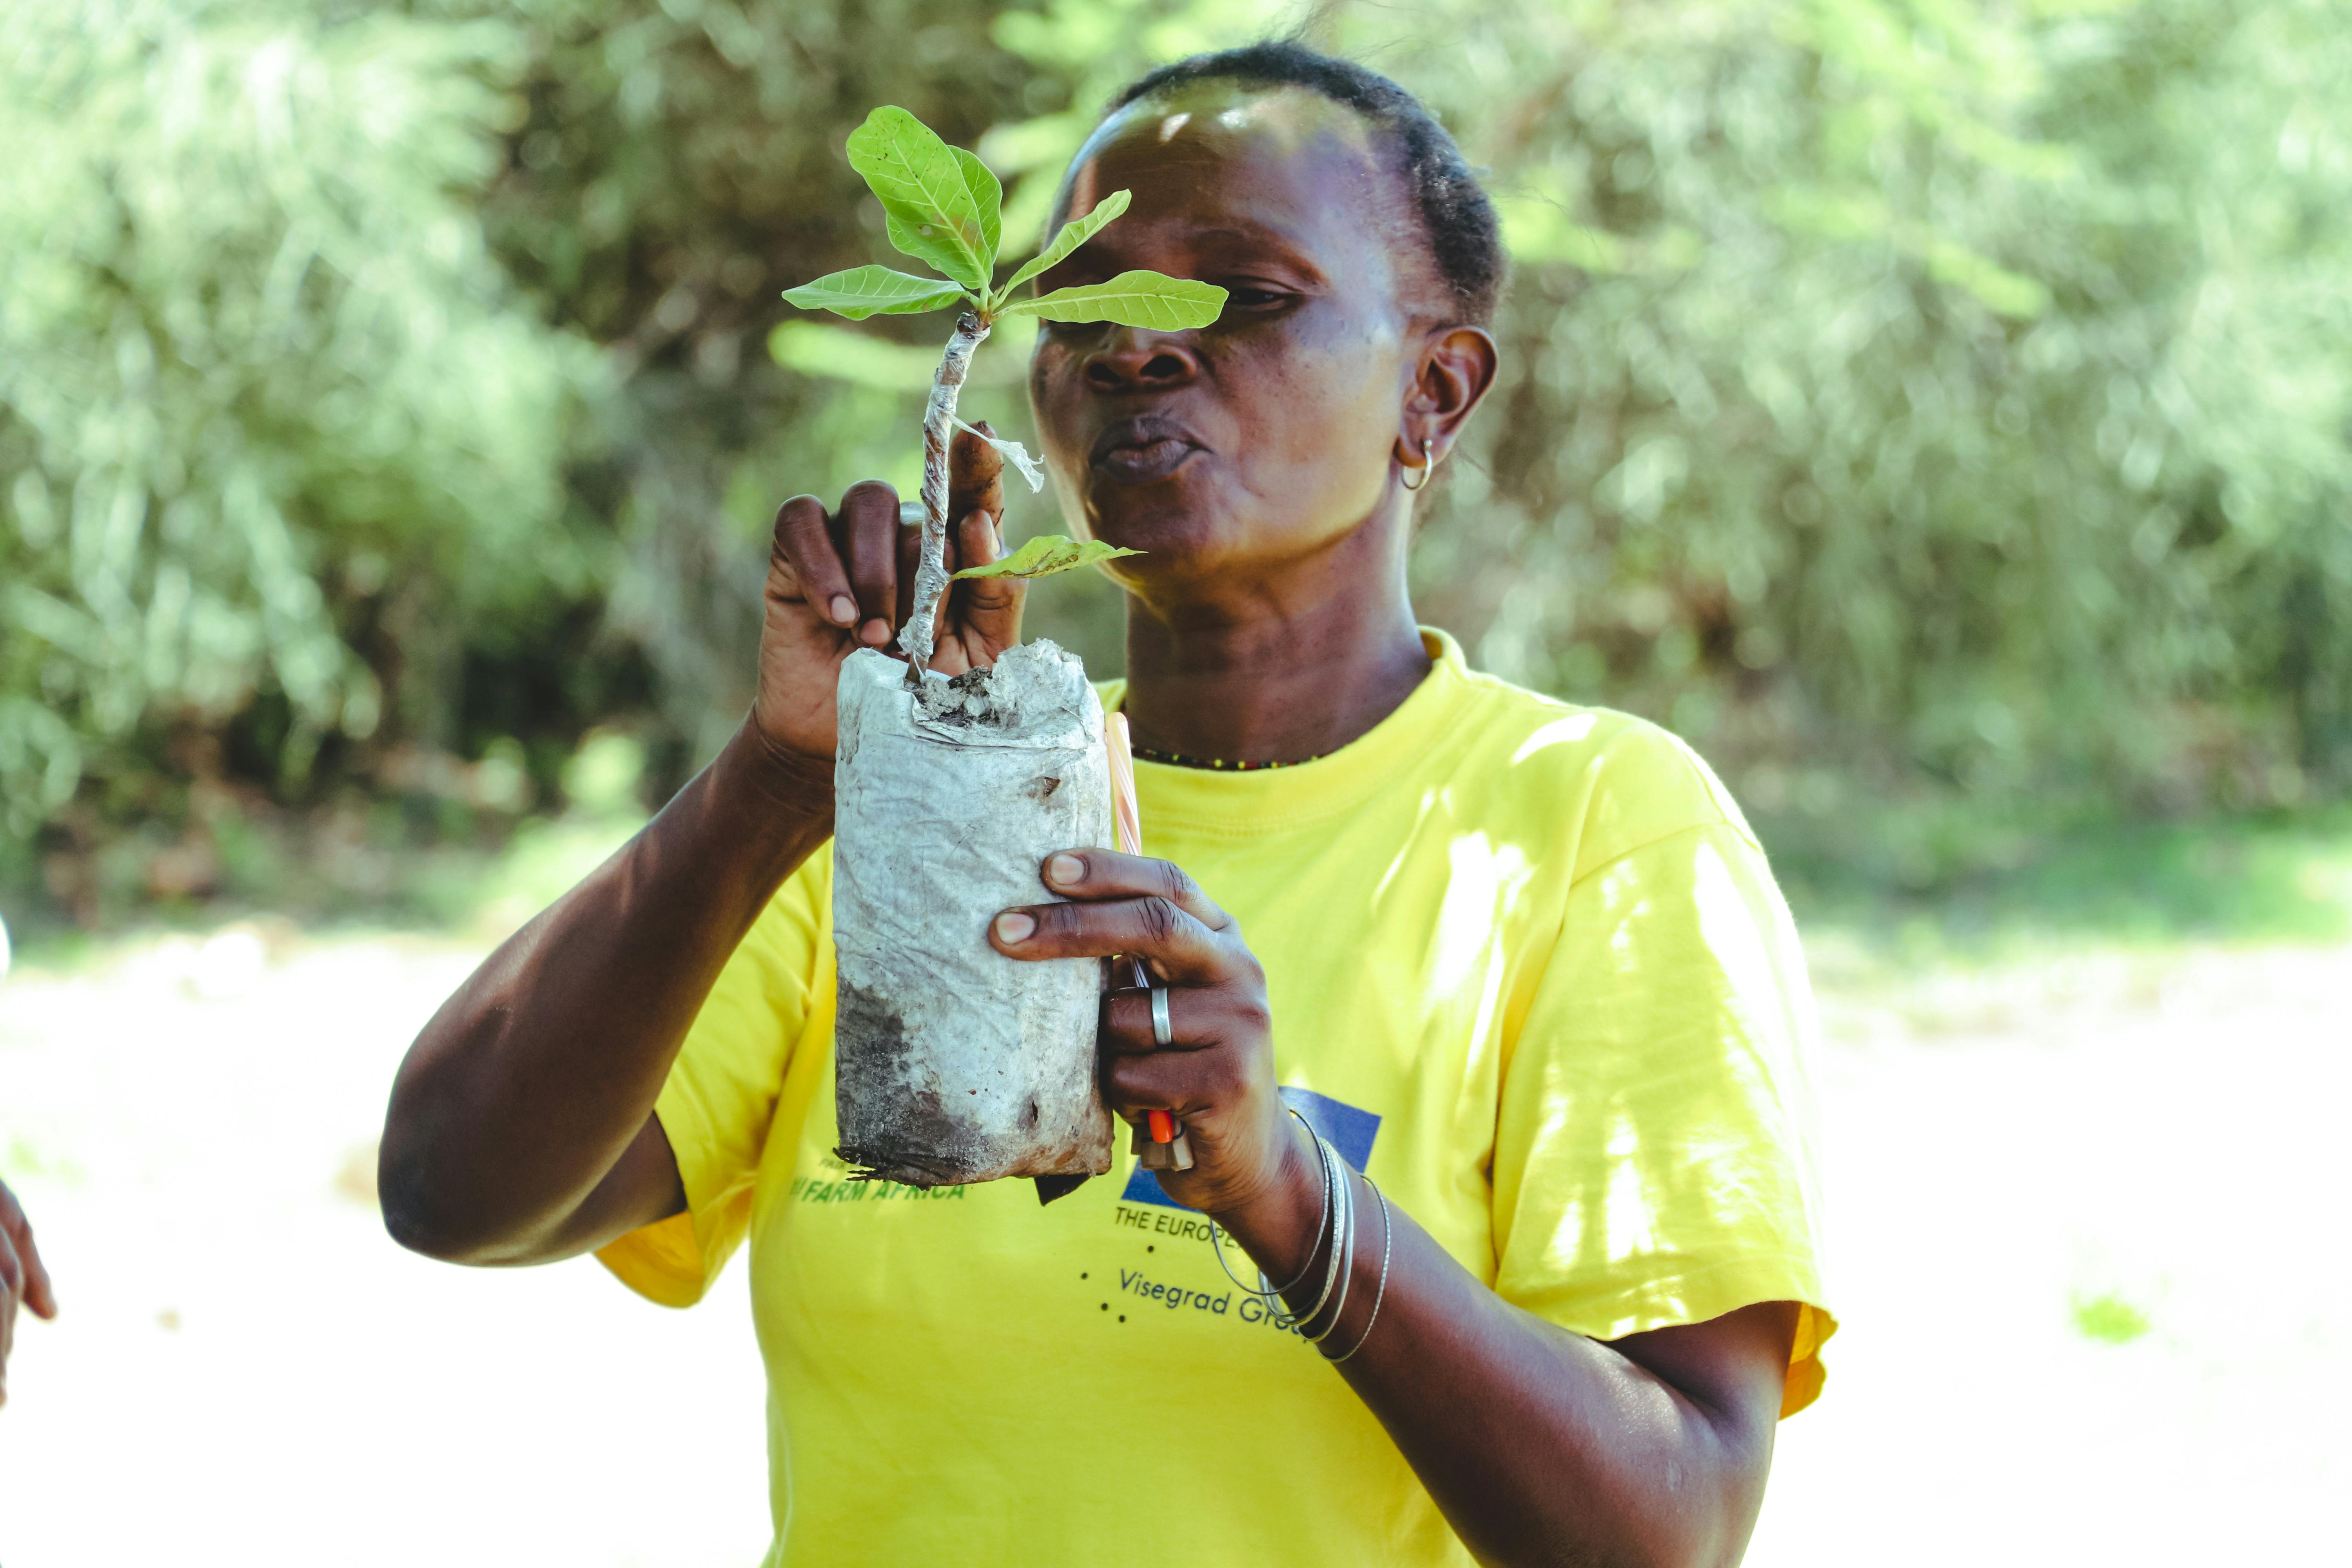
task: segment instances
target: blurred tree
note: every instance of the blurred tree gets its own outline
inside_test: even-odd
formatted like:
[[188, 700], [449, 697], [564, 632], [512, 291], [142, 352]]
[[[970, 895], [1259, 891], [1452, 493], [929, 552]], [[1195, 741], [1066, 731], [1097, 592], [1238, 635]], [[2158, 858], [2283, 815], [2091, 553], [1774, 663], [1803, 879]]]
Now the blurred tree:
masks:
[[1475, 628], [1487, 662], [1538, 685], [1642, 708], [1749, 770], [1749, 790], [1775, 805], [1811, 763], [1815, 805], [1834, 801], [1832, 763], [1874, 788], [1927, 778], [1977, 790], [2069, 787], [2170, 805], [2263, 803], [2352, 778], [2352, 505], [2351, 426], [2352, 68], [2329, 6], [2181, 0], [1988, 10], [1829, 0], [1797, 10], [1737, 3], [1645, 12], [1569, 4], [1479, 7], [1453, 48], [1396, 47], [1496, 174], [1519, 277], [1505, 328], [1509, 370], [1482, 458], [1465, 466], [1420, 563], [1433, 600]]
[[603, 574], [593, 537], [563, 525], [560, 458], [567, 406], [599, 374], [593, 350], [518, 312], [466, 198], [494, 169], [498, 133], [522, 107], [499, 87], [517, 63], [511, 35], [373, 13], [330, 20], [313, 5], [95, 0], [59, 5], [0, 2], [0, 137], [13, 161], [0, 205], [0, 834], [16, 846], [80, 797], [124, 815], [173, 810], [157, 781], [221, 773], [225, 742], [271, 784], [298, 789], [322, 747], [362, 743], [391, 727], [433, 741], [446, 737], [467, 626], [490, 621], [519, 636], [557, 606], [593, 595]]

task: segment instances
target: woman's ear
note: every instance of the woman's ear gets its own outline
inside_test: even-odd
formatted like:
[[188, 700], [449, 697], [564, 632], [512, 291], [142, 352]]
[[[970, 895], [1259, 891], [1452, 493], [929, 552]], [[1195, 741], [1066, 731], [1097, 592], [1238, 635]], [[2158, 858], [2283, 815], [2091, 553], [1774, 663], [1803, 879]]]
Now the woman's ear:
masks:
[[1498, 368], [1498, 351], [1492, 335], [1482, 327], [1456, 325], [1433, 330], [1424, 342], [1414, 382], [1404, 405], [1396, 451], [1398, 461], [1409, 468], [1444, 459], [1465, 424], [1493, 384]]

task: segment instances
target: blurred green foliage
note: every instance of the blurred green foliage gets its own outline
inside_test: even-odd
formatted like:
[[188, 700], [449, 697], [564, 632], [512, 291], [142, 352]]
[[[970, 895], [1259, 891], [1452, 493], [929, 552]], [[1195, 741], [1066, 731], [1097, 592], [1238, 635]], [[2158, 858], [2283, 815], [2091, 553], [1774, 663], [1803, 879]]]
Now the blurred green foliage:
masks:
[[2147, 1314], [2120, 1294], [2109, 1293], [2093, 1297], [2079, 1297], [2071, 1303], [2071, 1318], [2077, 1333], [2100, 1343], [2121, 1345], [2138, 1340], [2152, 1327]]
[[572, 526], [561, 465], [569, 426], [604, 377], [595, 347], [541, 324], [488, 250], [471, 202], [495, 173], [520, 101], [497, 84], [517, 69], [515, 41], [499, 32], [368, 13], [331, 22], [311, 5], [103, 0], [52, 6], [10, 2], [0, 8], [0, 137], [12, 163], [0, 200], [0, 837], [18, 846], [40, 829], [88, 847], [128, 823], [187, 816], [190, 784], [240, 776], [266, 794], [299, 795], [323, 752], [444, 743], [460, 704], [467, 627], [526, 639], [562, 605], [594, 605], [610, 573], [594, 531]]
[[2203, 816], [2183, 821], [2120, 817], [2096, 805], [2006, 801], [1994, 805], [1948, 796], [1818, 818], [1791, 814], [1770, 824], [1774, 868], [1793, 907], [1809, 924], [1848, 931], [1886, 958], [2021, 958], [2046, 945], [2121, 941], [2155, 946], [2216, 941], [2335, 944], [2352, 940], [2352, 812], [2343, 808]]
[[[1155, 61], [1293, 26], [1421, 91], [1490, 174], [1515, 260], [1502, 385], [1436, 489], [1414, 566], [1423, 610], [1507, 677], [1659, 717], [1719, 761], [1770, 833], [1832, 889], [1843, 875], [1918, 889], [2017, 874], [2000, 845], [2061, 820], [2323, 803], [2352, 787], [2352, 55], [2319, 0], [2044, 0], [1969, 9], [1922, 0], [1709, 0], [1650, 11], [1578, 0], [1318, 5], [1278, 18], [1237, 0], [816, 0], [0, 1], [0, 131], [14, 152], [0, 221], [0, 886], [33, 884], [86, 921], [132, 900], [197, 898], [346, 865], [362, 893], [406, 849], [489, 832], [563, 801], [565, 758], [599, 724], [635, 733], [655, 798], [717, 745], [746, 705], [767, 522], [779, 499], [877, 474], [910, 486], [930, 325], [791, 321], [781, 289], [884, 253], [881, 216], [840, 153], [874, 103], [901, 103], [1005, 177], [1007, 236], [1040, 229], [1061, 165], [1114, 87]], [[1095, 581], [1043, 587], [1038, 627], [1117, 670], [1117, 595]], [[1019, 342], [1001, 331], [977, 363], [967, 406], [1024, 438]], [[1015, 533], [1056, 526], [1024, 500]]]
[[1497, 168], [1521, 267], [1486, 470], [1457, 488], [1448, 561], [1424, 563], [1505, 673], [1650, 710], [1740, 770], [1746, 795], [1768, 813], [1810, 803], [1824, 812], [1926, 779], [1980, 793], [2082, 789], [2138, 805], [2289, 801], [2345, 784], [2352, 757], [2352, 68], [2331, 6], [2162, 2], [2138, 5], [1681, 7], [1575, 19], [1543, 6], [1493, 16], [1493, 45], [1547, 34], [1557, 74], [1496, 105], [1481, 143]]

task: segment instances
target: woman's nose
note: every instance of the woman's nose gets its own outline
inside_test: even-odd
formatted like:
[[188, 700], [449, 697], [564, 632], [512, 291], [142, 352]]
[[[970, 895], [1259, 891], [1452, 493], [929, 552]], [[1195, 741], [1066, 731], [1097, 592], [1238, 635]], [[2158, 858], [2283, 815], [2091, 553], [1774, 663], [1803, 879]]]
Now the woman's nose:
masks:
[[1200, 369], [1197, 355], [1182, 336], [1115, 326], [1087, 362], [1085, 374], [1091, 387], [1105, 392], [1159, 390], [1187, 384]]

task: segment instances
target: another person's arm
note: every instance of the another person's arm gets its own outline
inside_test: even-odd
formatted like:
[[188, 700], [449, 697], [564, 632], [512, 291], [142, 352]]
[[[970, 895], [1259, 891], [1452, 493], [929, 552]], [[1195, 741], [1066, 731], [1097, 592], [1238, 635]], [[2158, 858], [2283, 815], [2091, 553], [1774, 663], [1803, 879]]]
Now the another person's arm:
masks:
[[53, 1320], [58, 1312], [51, 1282], [36, 1246], [30, 1223], [5, 1182], [0, 1182], [0, 1407], [7, 1403], [6, 1369], [20, 1305], [44, 1319]]
[[[653, 1108], [674, 1059], [719, 972], [780, 886], [831, 833], [837, 671], [856, 647], [886, 646], [908, 610], [912, 540], [887, 485], [855, 486], [831, 515], [814, 496], [789, 500], [778, 514], [767, 591], [754, 711], [719, 755], [620, 852], [500, 946], [439, 1010], [410, 1049], [394, 1086], [380, 1156], [379, 1185], [387, 1228], [404, 1247], [448, 1260], [487, 1265], [534, 1263], [575, 1255], [682, 1210], [685, 1199], [674, 1154]], [[954, 675], [1017, 641], [1021, 584], [999, 578], [955, 584], [933, 667]], [[962, 435], [955, 445], [955, 555], [970, 563], [994, 559], [1002, 495], [993, 452]]]
[[[1466, 1269], [1390, 1199], [1393, 1241], [1385, 1291], [1380, 1289], [1381, 1205], [1351, 1171], [1359, 1237], [1343, 1310], [1324, 1348], [1334, 1354], [1371, 1333], [1339, 1370], [1381, 1423], [1464, 1542], [1483, 1563], [1633, 1564], [1712, 1568], [1738, 1563], [1761, 1502], [1800, 1308], [1795, 1301], [1759, 1301], [1713, 1320], [1601, 1342], [1569, 1331], [1504, 1299]], [[1006, 911], [991, 938], [1012, 957], [1138, 954], [1171, 987], [1173, 1046], [1154, 1047], [1145, 992], [1115, 993], [1106, 1006], [1104, 1083], [1112, 1108], [1131, 1119], [1154, 1107], [1183, 1121], [1196, 1163], [1189, 1172], [1158, 1173], [1171, 1198], [1213, 1215], [1275, 1279], [1302, 1279], [1288, 1298], [1297, 1312], [1315, 1306], [1328, 1258], [1317, 1240], [1324, 1200], [1318, 1160], [1278, 1099], [1265, 974], [1229, 917], [1169, 863], [1088, 849], [1051, 858], [1045, 882], [1073, 901]]]

